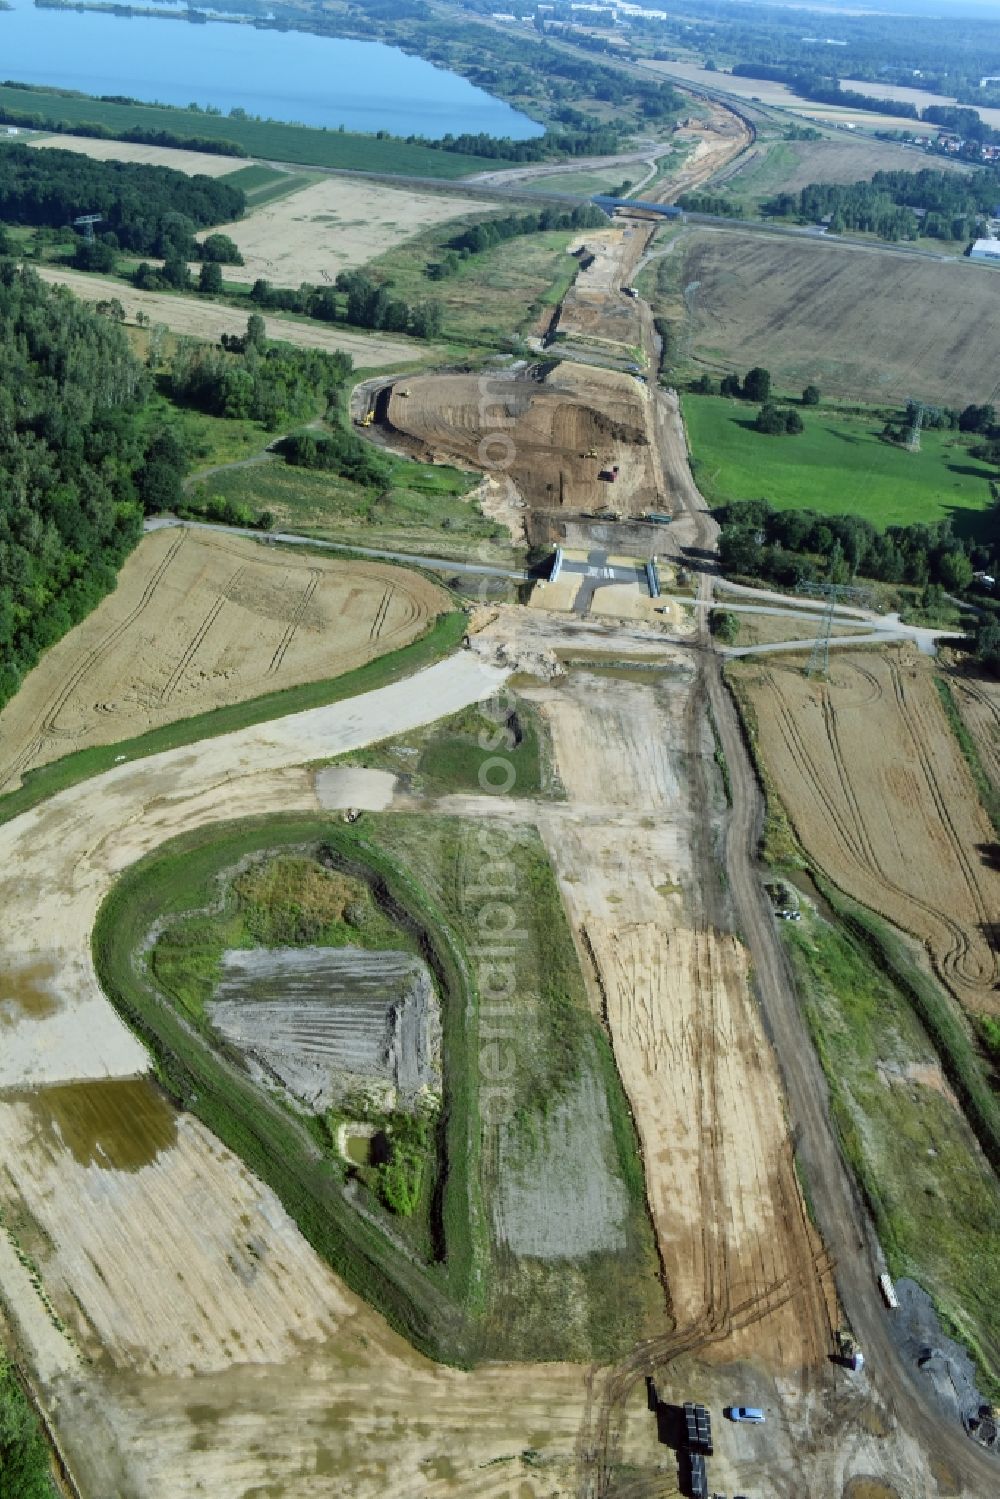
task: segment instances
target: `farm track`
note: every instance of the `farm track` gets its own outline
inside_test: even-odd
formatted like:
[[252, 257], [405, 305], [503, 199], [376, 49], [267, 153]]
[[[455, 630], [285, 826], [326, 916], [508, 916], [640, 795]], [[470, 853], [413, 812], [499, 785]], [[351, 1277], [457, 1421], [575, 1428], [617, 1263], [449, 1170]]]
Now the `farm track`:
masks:
[[318, 569], [312, 569], [306, 586], [295, 608], [294, 612], [267, 668], [268, 674], [273, 674], [280, 669], [289, 648], [319, 585], [322, 575]]
[[246, 571], [246, 567], [240, 567], [231, 577], [228, 583], [218, 597], [212, 604], [188, 644], [182, 651], [177, 663], [169, 675], [160, 694], [161, 704], [169, 701], [187, 669], [193, 661], [215, 622], [230, 599], [235, 588]]

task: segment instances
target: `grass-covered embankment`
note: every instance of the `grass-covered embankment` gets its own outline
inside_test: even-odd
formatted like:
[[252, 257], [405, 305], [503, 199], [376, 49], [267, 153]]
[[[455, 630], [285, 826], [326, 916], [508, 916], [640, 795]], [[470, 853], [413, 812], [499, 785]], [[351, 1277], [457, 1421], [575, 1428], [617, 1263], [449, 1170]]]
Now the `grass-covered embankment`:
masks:
[[[190, 1003], [174, 1003], [154, 983], [141, 957], [152, 928], [217, 904], [219, 874], [252, 855], [322, 843], [353, 873], [371, 881], [379, 903], [411, 937], [431, 967], [441, 996], [448, 1052], [461, 1044], [464, 1018], [473, 1002], [465, 963], [439, 911], [400, 866], [355, 830], [325, 819], [295, 816], [250, 821], [197, 831], [174, 840], [127, 871], [101, 906], [93, 937], [94, 961], [105, 993], [151, 1051], [160, 1082], [179, 1105], [189, 1108], [276, 1193], [309, 1241], [356, 1292], [366, 1298], [421, 1350], [448, 1363], [467, 1364], [474, 1355], [474, 1337], [467, 1313], [473, 1296], [474, 1226], [482, 1220], [469, 1198], [474, 1179], [465, 1150], [447, 1148], [440, 1187], [443, 1240], [436, 1263], [419, 1264], [343, 1197], [344, 1171], [323, 1139], [319, 1121], [309, 1121], [251, 1082], [237, 1051], [211, 1032]], [[445, 1070], [467, 1080], [454, 1098], [446, 1081], [443, 1111], [446, 1135], [458, 1130], [463, 1148], [471, 1137], [464, 1117], [475, 1102], [460, 1055]]]
[[843, 1150], [866, 1199], [893, 1276], [911, 1276], [928, 1291], [947, 1328], [971, 1350], [979, 1369], [984, 1393], [1000, 1395], [1000, 1262], [994, 1250], [1000, 1234], [1000, 1187], [954, 1094], [967, 1110], [985, 1102], [974, 1051], [945, 997], [885, 926], [826, 886], [822, 887], [844, 925], [837, 927], [807, 911], [800, 924], [781, 924], [808, 1022], [827, 1078], [833, 1115]]
[[[369, 813], [356, 825], [312, 817], [271, 818], [200, 830], [173, 841], [126, 872], [101, 908], [94, 936], [95, 961], [104, 990], [155, 1056], [157, 1076], [176, 1102], [191, 1109], [274, 1190], [319, 1253], [416, 1346], [436, 1358], [465, 1365], [483, 1357], [613, 1359], [635, 1343], [662, 1305], [634, 1130], [606, 1043], [590, 1010], [555, 876], [536, 831], [523, 825], [505, 834], [465, 819]], [[255, 946], [305, 937], [318, 943], [358, 942], [359, 922], [371, 946], [412, 946], [429, 963], [441, 1001], [443, 1092], [432, 1135], [400, 1135], [399, 1173], [361, 1173], [363, 1215], [342, 1193], [347, 1168], [331, 1146], [336, 1118], [309, 1117], [252, 1082], [239, 1055], [210, 1028], [205, 1013], [224, 945]], [[593, 1169], [592, 1141], [622, 1206], [606, 1244], [580, 1252], [556, 1207], [554, 1233], [565, 1238], [565, 1253], [535, 1256], [513, 1249], [496, 1231], [496, 1205], [512, 1171], [544, 1215], [549, 1210], [543, 1182], [564, 1171], [581, 1173], [581, 1191]], [[484, 947], [496, 916], [494, 897], [502, 897], [516, 921], [516, 983], [500, 1011], [493, 999], [481, 1026], [479, 993]], [[323, 878], [292, 867], [311, 847], [333, 855], [346, 889], [318, 892]], [[494, 1062], [502, 1074], [501, 1099], [481, 1114], [482, 1089], [496, 1082]], [[357, 879], [368, 884], [377, 909], [358, 913]], [[418, 1171], [417, 1154], [433, 1143], [433, 1160]], [[596, 1099], [603, 1124], [593, 1133], [590, 1107]], [[272, 863], [246, 864], [265, 852]]]
[[0, 825], [65, 789], [113, 768], [122, 758], [130, 762], [301, 711], [329, 705], [392, 684], [437, 661], [457, 648], [466, 630], [467, 616], [457, 609], [439, 617], [423, 636], [400, 649], [335, 678], [289, 688], [185, 718], [133, 738], [76, 752], [26, 774], [22, 786], [0, 798]]

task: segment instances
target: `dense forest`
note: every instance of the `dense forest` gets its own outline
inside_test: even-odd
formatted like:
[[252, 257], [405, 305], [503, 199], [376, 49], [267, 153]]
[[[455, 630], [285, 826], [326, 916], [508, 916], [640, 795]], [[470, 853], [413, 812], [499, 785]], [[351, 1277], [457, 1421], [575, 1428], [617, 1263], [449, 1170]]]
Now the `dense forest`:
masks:
[[860, 230], [872, 232], [887, 240], [914, 239], [920, 234], [941, 239], [962, 240], [971, 236], [978, 213], [989, 212], [1000, 199], [1000, 172], [985, 169], [967, 174], [925, 169], [915, 173], [900, 171], [877, 171], [871, 179], [848, 184], [810, 184], [797, 193], [781, 193], [761, 205], [761, 212], [768, 216], [793, 217], [814, 223], [829, 215], [831, 231]]
[[320, 415], [332, 405], [352, 370], [351, 356], [267, 341], [264, 320], [259, 314], [252, 314], [244, 337], [223, 336], [222, 346], [211, 346], [189, 338], [180, 340], [168, 367], [168, 389], [175, 401], [215, 416], [251, 419], [271, 430]]
[[124, 330], [60, 289], [44, 286], [32, 272], [0, 262], [0, 516], [0, 705], [9, 698], [43, 649], [56, 641], [114, 586], [117, 569], [141, 533], [148, 438], [138, 417], [147, 392], [145, 373], [132, 354]]
[[194, 230], [241, 217], [247, 203], [243, 191], [217, 179], [144, 164], [93, 160], [80, 154], [56, 149], [40, 151], [14, 143], [0, 152], [0, 219], [9, 223], [62, 228], [81, 215], [100, 214], [103, 221], [98, 227], [101, 242], [107, 247], [163, 257], [194, 255]]
[[954, 534], [950, 521], [889, 527], [882, 531], [857, 515], [825, 515], [805, 509], [775, 511], [765, 500], [733, 501], [716, 512], [722, 528], [719, 551], [721, 565], [726, 572], [744, 574], [790, 586], [819, 577], [843, 584], [855, 577], [920, 586], [939, 585], [950, 592], [968, 588], [975, 568], [989, 564], [998, 540], [996, 533], [987, 545], [970, 546]]

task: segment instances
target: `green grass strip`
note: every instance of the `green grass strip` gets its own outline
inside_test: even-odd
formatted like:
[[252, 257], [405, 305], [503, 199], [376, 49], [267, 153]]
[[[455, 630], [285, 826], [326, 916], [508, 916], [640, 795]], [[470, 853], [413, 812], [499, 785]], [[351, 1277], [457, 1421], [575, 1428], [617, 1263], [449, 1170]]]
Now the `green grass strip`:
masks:
[[994, 1171], [1000, 1172], [1000, 1099], [993, 1093], [985, 1076], [968, 1027], [953, 1000], [930, 975], [923, 973], [907, 952], [904, 941], [885, 922], [852, 900], [814, 869], [813, 878], [819, 890], [859, 946], [909, 1001], [937, 1054], [944, 1073], [958, 1097], [970, 1125]]
[[289, 688], [185, 718], [157, 728], [135, 738], [82, 750], [27, 773], [22, 786], [0, 799], [0, 825], [63, 790], [110, 769], [123, 756], [129, 762], [313, 708], [327, 706], [394, 683], [438, 661], [458, 647], [468, 625], [465, 613], [457, 610], [438, 617], [425, 634], [399, 650], [335, 678]]
[[942, 676], [935, 676], [935, 682], [945, 715], [962, 751], [976, 786], [983, 807], [989, 817], [994, 832], [1000, 836], [1000, 790], [993, 785], [983, 766], [975, 741], [962, 718], [949, 683]]

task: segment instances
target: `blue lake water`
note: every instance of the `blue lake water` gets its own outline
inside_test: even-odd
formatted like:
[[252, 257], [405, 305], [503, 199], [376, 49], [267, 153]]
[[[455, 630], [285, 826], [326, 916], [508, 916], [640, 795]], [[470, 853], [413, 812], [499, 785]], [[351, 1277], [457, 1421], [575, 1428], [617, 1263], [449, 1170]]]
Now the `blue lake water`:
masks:
[[226, 112], [237, 106], [255, 115], [319, 126], [371, 132], [384, 129], [399, 135], [419, 134], [431, 138], [468, 131], [522, 139], [542, 133], [539, 125], [456, 75], [384, 44], [263, 30], [219, 22], [195, 26], [185, 21], [36, 9], [30, 0], [10, 0], [15, 9], [0, 13], [0, 79], [51, 85], [95, 95], [122, 94], [148, 102], [212, 105]]

